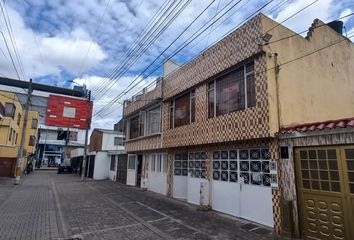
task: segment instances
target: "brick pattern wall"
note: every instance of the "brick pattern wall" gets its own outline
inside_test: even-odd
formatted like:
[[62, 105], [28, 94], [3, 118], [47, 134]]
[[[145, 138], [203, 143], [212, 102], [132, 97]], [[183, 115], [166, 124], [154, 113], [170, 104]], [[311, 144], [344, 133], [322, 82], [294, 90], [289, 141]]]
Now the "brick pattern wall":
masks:
[[130, 102], [126, 100], [124, 109], [123, 113], [123, 117], [126, 117], [149, 105], [158, 99], [162, 97], [162, 80], [160, 80], [156, 82], [156, 87], [152, 90], [143, 94], [136, 96], [134, 101]]
[[258, 55], [255, 59], [256, 83], [256, 106], [251, 108], [212, 118], [208, 118], [207, 84], [199, 85], [196, 90], [196, 119], [194, 123], [176, 128], [170, 129], [169, 122], [169, 101], [165, 101], [163, 105], [163, 147], [166, 148], [215, 143], [262, 138], [266, 138], [270, 136], [269, 125], [269, 112], [267, 96], [267, 85], [265, 73], [266, 68], [264, 55]]
[[258, 15], [246, 23], [213, 46], [204, 52], [187, 64], [181, 67], [181, 68], [165, 78], [164, 85], [164, 98], [169, 98], [199, 83], [200, 83], [213, 76], [256, 54], [256, 53], [260, 52], [261, 48], [259, 44], [261, 43], [261, 15]]
[[125, 146], [125, 150], [127, 153], [139, 151], [145, 151], [161, 149], [162, 147], [162, 143], [161, 134], [155, 134], [157, 135], [148, 136], [140, 138], [129, 140], [127, 140]]
[[90, 152], [94, 151], [98, 151], [102, 150], [102, 145], [103, 133], [98, 131], [93, 131], [93, 132], [90, 137], [89, 153]]

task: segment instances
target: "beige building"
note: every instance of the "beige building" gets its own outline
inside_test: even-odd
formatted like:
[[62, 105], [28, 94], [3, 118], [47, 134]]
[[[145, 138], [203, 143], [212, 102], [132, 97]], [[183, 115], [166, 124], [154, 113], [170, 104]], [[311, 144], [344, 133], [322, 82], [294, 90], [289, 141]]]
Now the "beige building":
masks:
[[[322, 239], [325, 234], [331, 238], [349, 239], [354, 237], [350, 231], [354, 214], [347, 214], [346, 210], [354, 209], [354, 201], [338, 201], [332, 207], [329, 199], [338, 197], [338, 193], [324, 188], [308, 189], [296, 182], [294, 173], [300, 163], [294, 155], [299, 146], [333, 144], [337, 141], [315, 141], [311, 144], [292, 142], [293, 132], [283, 142], [284, 129], [296, 128], [300, 125], [331, 120], [352, 118], [354, 114], [354, 79], [354, 45], [331, 26], [315, 20], [305, 38], [263, 15], [259, 14], [187, 64], [180, 66], [174, 65], [173, 72], [164, 74], [161, 93], [151, 98], [146, 92], [124, 104], [124, 116], [127, 121], [126, 151], [132, 155], [128, 157], [128, 176], [130, 159], [136, 159], [140, 154], [142, 167], [138, 169], [135, 163], [131, 165], [132, 176], [136, 182], [140, 175], [149, 185], [158, 167], [163, 172], [159, 159], [166, 159], [166, 195], [200, 205], [207, 205], [215, 210], [272, 227], [276, 233], [299, 235], [306, 239]], [[148, 111], [155, 104], [162, 104], [161, 131], [155, 134], [146, 134], [149, 126]], [[351, 185], [351, 169], [347, 167], [348, 174], [341, 169], [337, 174], [350, 176], [341, 181], [333, 179], [334, 183], [344, 184], [339, 192], [340, 198], [347, 199], [353, 196], [348, 190]], [[346, 149], [353, 149], [353, 138], [348, 136], [337, 143], [348, 144]], [[351, 127], [349, 120], [342, 130], [348, 135]], [[165, 178], [153, 178], [151, 184], [156, 185]], [[319, 133], [326, 138], [328, 131]], [[313, 169], [319, 176], [321, 169]], [[157, 157], [159, 152], [164, 157]], [[307, 174], [312, 174], [310, 167]], [[280, 158], [280, 145], [282, 150]]]

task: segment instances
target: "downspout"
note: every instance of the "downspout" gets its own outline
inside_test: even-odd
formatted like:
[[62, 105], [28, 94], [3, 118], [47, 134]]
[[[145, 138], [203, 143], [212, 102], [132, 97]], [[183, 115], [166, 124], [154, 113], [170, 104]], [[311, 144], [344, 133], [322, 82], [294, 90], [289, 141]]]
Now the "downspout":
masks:
[[281, 115], [279, 95], [279, 79], [280, 65], [278, 63], [278, 54], [276, 53], [274, 53], [274, 65], [275, 65], [274, 69], [275, 73], [275, 81], [276, 93], [277, 109], [277, 113], [278, 129], [277, 129], [279, 132], [281, 125]]

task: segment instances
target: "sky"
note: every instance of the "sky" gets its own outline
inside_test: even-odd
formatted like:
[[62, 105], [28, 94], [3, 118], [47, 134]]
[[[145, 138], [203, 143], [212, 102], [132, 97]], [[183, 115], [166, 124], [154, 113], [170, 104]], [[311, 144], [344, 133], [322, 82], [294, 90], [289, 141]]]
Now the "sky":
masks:
[[[121, 118], [123, 100], [135, 94], [162, 74], [161, 64], [177, 49], [203, 26], [217, 19], [214, 24], [188, 45], [170, 59], [182, 64], [186, 63], [234, 29], [259, 8], [270, 0], [166, 0], [0, 0], [0, 76], [25, 80], [30, 78], [34, 81], [58, 86], [71, 87], [75, 84], [85, 84], [92, 92], [94, 103], [93, 127], [104, 128], [113, 128], [113, 124]], [[300, 32], [308, 29], [315, 18], [328, 22], [354, 12], [354, 0], [272, 0], [261, 12], [280, 22], [313, 2], [311, 6], [283, 23], [295, 32]], [[149, 27], [155, 15], [164, 5], [166, 10], [171, 3], [179, 13], [165, 28], [150, 32], [152, 36], [141, 41], [140, 45], [135, 45]], [[347, 35], [354, 33], [354, 16], [343, 19]], [[139, 83], [130, 91], [121, 94], [132, 81]], [[99, 111], [118, 96], [120, 98], [108, 109]], [[142, 51], [136, 51], [127, 58], [127, 54], [134, 46]], [[204, 13], [188, 28], [186, 27], [202, 12]], [[161, 23], [169, 23], [169, 19], [160, 18]], [[232, 5], [236, 5], [228, 12], [222, 16]], [[14, 64], [18, 73], [14, 70]]]

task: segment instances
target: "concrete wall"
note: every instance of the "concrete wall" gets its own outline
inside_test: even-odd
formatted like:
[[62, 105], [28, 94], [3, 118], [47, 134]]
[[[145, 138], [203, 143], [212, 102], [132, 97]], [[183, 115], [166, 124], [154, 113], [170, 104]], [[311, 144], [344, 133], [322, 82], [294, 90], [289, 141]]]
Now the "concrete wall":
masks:
[[93, 178], [95, 180], [99, 180], [108, 179], [109, 177], [110, 158], [107, 152], [96, 152], [95, 162]]
[[114, 139], [115, 137], [124, 138], [124, 135], [123, 135], [118, 132], [116, 133], [103, 133], [102, 142], [102, 146], [101, 150], [105, 151], [106, 150], [124, 150], [124, 146], [114, 145]]
[[[274, 57], [267, 57], [267, 74], [269, 94], [268, 97], [270, 113], [270, 127], [273, 134], [277, 132], [279, 126], [281, 127], [287, 127], [305, 123], [319, 122], [327, 120], [346, 118], [354, 116], [354, 45], [349, 41], [319, 20], [315, 20], [310, 29], [306, 38], [299, 36], [299, 35], [287, 38], [295, 33], [266, 17], [262, 17], [262, 28], [264, 33], [276, 26], [273, 30], [269, 31], [272, 36], [269, 46], [264, 46], [264, 50], [270, 53], [271, 51], [278, 54], [277, 63], [281, 65], [276, 86], [275, 61]], [[280, 122], [278, 126], [277, 97], [279, 100], [279, 116]], [[312, 54], [309, 54], [330, 45], [332, 46]], [[277, 41], [283, 38], [287, 39]], [[277, 87], [279, 96], [277, 96]], [[299, 58], [299, 60], [293, 60]]]

